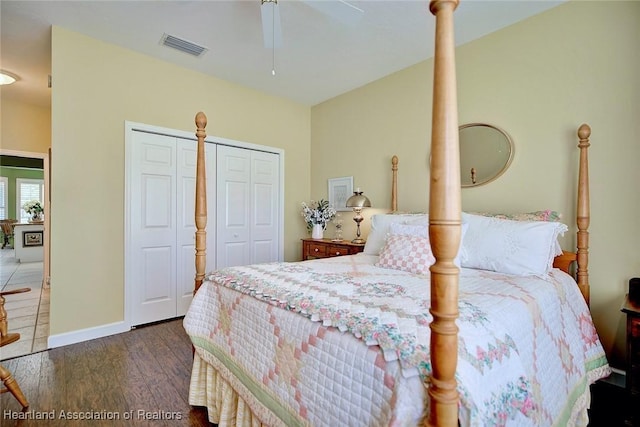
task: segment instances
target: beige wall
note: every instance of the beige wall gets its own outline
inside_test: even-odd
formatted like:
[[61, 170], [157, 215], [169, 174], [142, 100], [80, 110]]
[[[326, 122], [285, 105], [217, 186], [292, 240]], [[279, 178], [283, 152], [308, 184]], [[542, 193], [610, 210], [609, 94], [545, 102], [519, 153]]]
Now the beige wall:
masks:
[[[462, 190], [463, 209], [514, 212], [551, 208], [563, 212], [565, 221], [574, 227], [578, 151], [576, 128], [586, 121], [593, 129], [590, 153], [591, 201], [590, 253], [591, 307], [595, 323], [612, 364], [621, 367], [624, 359], [624, 316], [619, 312], [629, 278], [640, 275], [640, 257], [638, 253], [640, 198], [639, 186], [640, 134], [640, 58], [637, 53], [640, 45], [640, 2], [572, 2], [457, 48], [459, 123], [484, 122], [503, 127], [515, 142], [515, 157], [511, 166], [502, 177], [485, 186]], [[328, 177], [354, 176], [355, 186], [361, 186], [376, 208], [388, 209], [390, 189], [390, 159], [393, 154], [399, 155], [399, 205], [402, 210], [427, 210], [431, 102], [432, 62], [426, 61], [312, 108], [311, 144], [311, 197], [326, 197]], [[575, 244], [574, 233], [564, 239], [563, 246], [571, 249]], [[379, 210], [370, 209], [366, 216]]]
[[118, 322], [124, 320], [124, 130], [125, 120], [186, 131], [195, 132], [194, 115], [201, 110], [208, 115], [208, 133], [220, 137], [281, 148], [285, 150], [285, 260], [299, 259], [299, 238], [304, 232], [304, 224], [299, 217], [298, 203], [309, 196], [310, 108], [194, 72], [59, 28], [52, 29], [52, 73], [54, 81], [52, 92], [52, 195], [51, 300], [50, 331], [52, 335]]
[[1, 118], [0, 149], [7, 150], [36, 153], [47, 153], [51, 140], [51, 113], [49, 108], [40, 107], [25, 103], [9, 94], [10, 87], [0, 90]]

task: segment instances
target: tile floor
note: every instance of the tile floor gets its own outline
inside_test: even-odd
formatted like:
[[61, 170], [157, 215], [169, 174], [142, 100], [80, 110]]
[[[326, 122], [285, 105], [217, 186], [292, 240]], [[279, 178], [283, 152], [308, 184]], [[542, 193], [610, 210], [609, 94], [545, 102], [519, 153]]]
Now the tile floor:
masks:
[[37, 262], [20, 263], [15, 257], [14, 249], [0, 249], [0, 290], [4, 291], [26, 287], [31, 288], [30, 292], [5, 296], [5, 307], [7, 314], [9, 332], [16, 332], [21, 334], [20, 340], [0, 348], [0, 360], [11, 358], [47, 349], [47, 341], [49, 333], [49, 288], [43, 288], [43, 262]]

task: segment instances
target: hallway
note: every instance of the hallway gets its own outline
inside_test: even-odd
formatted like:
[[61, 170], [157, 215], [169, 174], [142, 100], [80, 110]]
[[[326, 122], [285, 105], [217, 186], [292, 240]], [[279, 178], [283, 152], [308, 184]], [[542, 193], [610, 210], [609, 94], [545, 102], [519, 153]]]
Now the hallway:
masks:
[[6, 346], [0, 349], [0, 360], [3, 360], [40, 351], [47, 349], [47, 341], [49, 333], [49, 288], [43, 289], [43, 262], [18, 263], [13, 249], [8, 248], [0, 250], [0, 290], [4, 291], [26, 287], [31, 288], [31, 292], [11, 295], [6, 297], [5, 307], [9, 326], [9, 332], [20, 333], [21, 337], [19, 341]]

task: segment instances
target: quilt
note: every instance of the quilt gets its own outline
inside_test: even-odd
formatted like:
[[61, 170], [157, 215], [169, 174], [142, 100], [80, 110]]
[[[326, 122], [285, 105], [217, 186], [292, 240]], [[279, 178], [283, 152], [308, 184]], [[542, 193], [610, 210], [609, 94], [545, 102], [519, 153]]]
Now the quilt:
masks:
[[[271, 263], [222, 269], [211, 273], [195, 297], [183, 323], [200, 358], [217, 369], [263, 422], [270, 425], [418, 425], [425, 414], [426, 393], [422, 384], [430, 374], [429, 347], [429, 276], [376, 267], [377, 256], [361, 254], [295, 263]], [[481, 270], [461, 269], [459, 295], [459, 351], [456, 377], [460, 396], [460, 422], [462, 426], [586, 425], [590, 383], [609, 374], [609, 368], [588, 309], [572, 277], [556, 269], [547, 277], [518, 277]]]

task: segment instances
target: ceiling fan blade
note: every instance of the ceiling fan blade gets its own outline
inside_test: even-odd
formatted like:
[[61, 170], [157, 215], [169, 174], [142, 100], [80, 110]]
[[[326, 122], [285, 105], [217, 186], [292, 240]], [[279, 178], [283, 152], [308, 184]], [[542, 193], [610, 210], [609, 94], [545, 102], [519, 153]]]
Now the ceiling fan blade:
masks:
[[282, 47], [282, 29], [280, 20], [279, 5], [274, 1], [262, 1], [261, 8], [262, 26], [264, 46], [269, 49]]
[[363, 10], [344, 0], [301, 0], [302, 2], [316, 10], [343, 24], [351, 26], [360, 21], [364, 13]]

